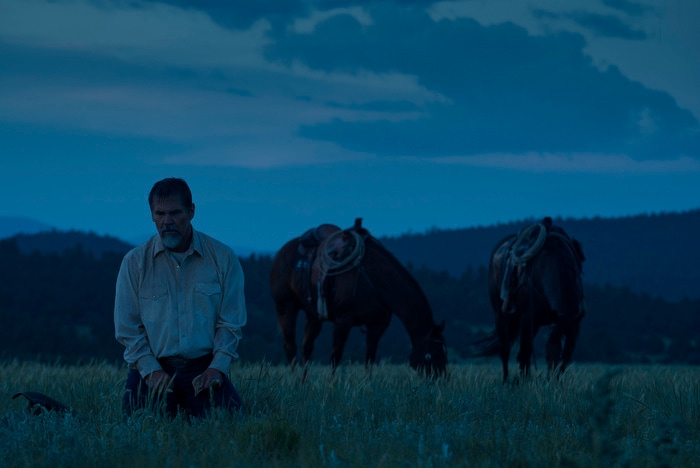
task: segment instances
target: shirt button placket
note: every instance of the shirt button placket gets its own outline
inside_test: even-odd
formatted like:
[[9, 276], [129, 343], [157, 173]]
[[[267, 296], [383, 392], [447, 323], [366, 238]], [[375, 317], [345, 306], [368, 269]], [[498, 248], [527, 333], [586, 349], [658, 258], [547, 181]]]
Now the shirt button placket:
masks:
[[179, 322], [181, 342], [184, 342], [187, 338], [187, 331], [188, 325], [187, 323], [189, 319], [186, 314], [184, 309], [186, 308], [185, 302], [186, 300], [185, 287], [183, 277], [180, 273], [181, 273], [181, 267], [180, 265], [177, 266], [178, 280], [177, 278], [178, 287], [178, 305], [177, 303], [178, 311]]

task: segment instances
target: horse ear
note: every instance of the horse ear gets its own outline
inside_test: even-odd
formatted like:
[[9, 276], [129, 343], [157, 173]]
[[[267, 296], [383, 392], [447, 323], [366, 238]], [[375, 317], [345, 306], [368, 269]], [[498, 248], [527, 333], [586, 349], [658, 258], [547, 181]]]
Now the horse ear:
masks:
[[445, 320], [443, 319], [439, 325], [438, 324], [437, 329], [441, 332], [443, 332], [445, 328]]

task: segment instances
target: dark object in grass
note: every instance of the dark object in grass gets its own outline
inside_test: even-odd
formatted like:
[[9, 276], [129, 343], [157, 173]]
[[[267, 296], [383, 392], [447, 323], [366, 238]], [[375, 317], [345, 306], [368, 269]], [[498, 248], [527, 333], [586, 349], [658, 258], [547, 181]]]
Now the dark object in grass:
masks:
[[70, 407], [48, 396], [38, 392], [28, 391], [23, 391], [15, 394], [12, 398], [13, 399], [23, 395], [28, 400], [28, 404], [26, 408], [27, 412], [34, 415], [39, 415], [46, 411], [51, 411], [63, 414], [68, 414], [75, 415], [75, 411]]

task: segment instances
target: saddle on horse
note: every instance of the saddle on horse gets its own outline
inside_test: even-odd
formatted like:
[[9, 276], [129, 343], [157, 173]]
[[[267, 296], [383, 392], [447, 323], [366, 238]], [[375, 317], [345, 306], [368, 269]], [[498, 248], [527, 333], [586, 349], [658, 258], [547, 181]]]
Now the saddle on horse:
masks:
[[364, 252], [364, 240], [357, 232], [361, 227], [361, 218], [356, 218], [354, 227], [343, 230], [332, 224], [322, 224], [305, 232], [300, 238], [298, 252], [300, 258], [295, 267], [301, 271], [302, 279], [302, 286], [310, 305], [312, 301], [312, 292], [311, 287], [315, 287], [317, 296], [316, 311], [320, 319], [324, 320], [328, 318], [324, 288], [325, 282], [327, 277], [348, 271], [360, 265]]
[[[519, 231], [517, 235], [510, 240], [505, 247], [506, 251], [504, 272], [501, 285], [500, 297], [503, 301], [501, 311], [505, 314], [511, 314], [515, 312], [513, 301], [513, 296], [519, 285], [523, 284], [528, 281], [526, 268], [529, 261], [541, 251], [548, 236], [552, 235], [559, 236], [568, 245], [577, 261], [580, 272], [581, 270], [581, 263], [585, 258], [579, 242], [568, 235], [562, 228], [553, 225], [551, 217], [546, 217], [540, 222], [527, 226]], [[579, 307], [584, 308], [583, 304]]]

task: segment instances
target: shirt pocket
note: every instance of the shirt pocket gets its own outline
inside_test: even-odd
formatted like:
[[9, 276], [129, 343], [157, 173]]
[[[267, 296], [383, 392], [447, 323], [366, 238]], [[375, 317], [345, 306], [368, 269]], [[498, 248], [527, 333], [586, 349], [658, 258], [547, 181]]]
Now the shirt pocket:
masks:
[[220, 283], [196, 283], [194, 290], [194, 304], [197, 316], [202, 323], [209, 325], [214, 326], [217, 314], [220, 309], [222, 300], [222, 289]]
[[142, 287], [140, 291], [140, 302], [141, 316], [144, 323], [152, 323], [162, 321], [165, 317], [168, 304], [168, 292], [166, 286], [154, 286], [150, 287]]

